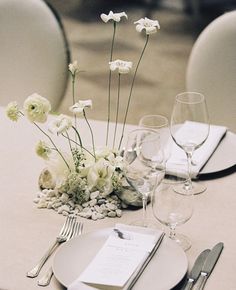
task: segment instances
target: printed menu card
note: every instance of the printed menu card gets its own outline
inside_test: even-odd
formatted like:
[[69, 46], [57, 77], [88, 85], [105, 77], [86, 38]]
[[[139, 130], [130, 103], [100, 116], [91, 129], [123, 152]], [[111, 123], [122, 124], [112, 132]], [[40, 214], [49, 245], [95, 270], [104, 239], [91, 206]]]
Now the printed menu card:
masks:
[[153, 248], [160, 236], [162, 232], [150, 229], [140, 227], [117, 224], [114, 229], [112, 229], [110, 234], [102, 247], [94, 258], [87, 267], [81, 274], [76, 281], [92, 284], [101, 285], [107, 285], [122, 288], [137, 269], [145, 260]]

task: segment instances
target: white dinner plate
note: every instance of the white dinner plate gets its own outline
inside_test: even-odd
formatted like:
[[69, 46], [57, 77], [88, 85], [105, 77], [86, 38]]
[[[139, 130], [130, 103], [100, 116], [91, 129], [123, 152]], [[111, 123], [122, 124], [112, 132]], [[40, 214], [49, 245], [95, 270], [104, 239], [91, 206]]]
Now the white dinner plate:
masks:
[[[112, 230], [111, 228], [106, 228], [106, 229], [94, 231], [77, 237], [67, 242], [56, 252], [53, 263], [53, 269], [55, 276], [60, 283], [66, 287], [68, 287], [73, 281], [77, 279], [80, 274], [88, 265], [105, 242]], [[165, 290], [170, 289], [179, 283], [182, 279], [187, 271], [188, 265], [186, 254], [179, 245], [167, 237], [165, 237], [160, 247], [135, 285], [132, 289], [139, 290], [147, 289], [148, 284], [148, 290]]]
[[208, 161], [202, 169], [199, 174], [201, 175], [204, 174], [209, 174], [218, 172], [223, 171], [232, 167], [235, 166], [236, 162], [236, 156], [235, 152], [236, 144], [236, 134], [232, 133], [233, 132], [228, 131]]

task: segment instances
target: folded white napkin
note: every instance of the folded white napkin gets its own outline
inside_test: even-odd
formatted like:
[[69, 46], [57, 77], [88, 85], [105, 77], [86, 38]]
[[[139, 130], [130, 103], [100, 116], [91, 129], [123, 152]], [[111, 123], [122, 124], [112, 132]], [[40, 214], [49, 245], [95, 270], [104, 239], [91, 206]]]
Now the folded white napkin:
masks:
[[[207, 139], [204, 144], [193, 153], [193, 161], [194, 165], [192, 165], [191, 169], [192, 177], [196, 177], [199, 173], [201, 169], [205, 164], [211, 156], [214, 151], [220, 142], [222, 138], [226, 132], [227, 128], [222, 126], [210, 125], [210, 130], [209, 135]], [[174, 174], [173, 167], [175, 171], [178, 168], [187, 170], [187, 159], [186, 154], [183, 149], [176, 145], [174, 141], [170, 139], [171, 145], [168, 146], [172, 149], [170, 151], [170, 156], [166, 164], [166, 169], [167, 173]], [[194, 130], [194, 126], [202, 126], [202, 124], [198, 125], [192, 122], [187, 122], [179, 129], [178, 134], [183, 134], [189, 130]]]
[[127, 282], [137, 269], [143, 262], [151, 251], [159, 238], [162, 232], [157, 230], [149, 229], [140, 227], [117, 224], [107, 239], [105, 243], [94, 258], [87, 267], [73, 283], [68, 288], [68, 290], [88, 289], [122, 289]]

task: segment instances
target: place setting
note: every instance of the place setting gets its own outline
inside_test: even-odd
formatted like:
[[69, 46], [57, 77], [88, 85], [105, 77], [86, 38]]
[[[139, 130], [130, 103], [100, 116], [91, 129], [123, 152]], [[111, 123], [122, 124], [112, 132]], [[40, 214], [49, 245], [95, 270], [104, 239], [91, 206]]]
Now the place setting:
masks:
[[[236, 143], [236, 135], [225, 126], [211, 123], [211, 109], [208, 105], [208, 96], [199, 91], [182, 91], [174, 96], [170, 116], [162, 115], [157, 108], [154, 114], [144, 114], [136, 124], [130, 125], [128, 121], [139, 71], [151, 40], [161, 29], [159, 21], [145, 17], [134, 22], [135, 31], [141, 35], [139, 41], [143, 45], [135, 63], [117, 58], [119, 51], [116, 47], [118, 28], [121, 22], [129, 20], [125, 12], [115, 13], [111, 11], [107, 14], [101, 13], [100, 20], [112, 30], [107, 75], [107, 110], [106, 121], [97, 121], [89, 118], [88, 113], [93, 107], [92, 99], [85, 99], [83, 93], [77, 87], [80, 82], [81, 68], [77, 59], [68, 63], [67, 73], [69, 77], [71, 89], [71, 100], [66, 114], [54, 110], [51, 101], [36, 91], [25, 98], [22, 105], [15, 101], [10, 102], [4, 109], [7, 116], [14, 125], [7, 123], [6, 128], [12, 128], [13, 133], [3, 134], [11, 141], [19, 128], [24, 130], [24, 138], [17, 139], [27, 151], [37, 139], [34, 150], [41, 163], [26, 157], [27, 165], [22, 164], [19, 152], [12, 153], [12, 158], [19, 162], [18, 172], [26, 170], [27, 178], [33, 168], [40, 168], [38, 175], [31, 182], [26, 181], [23, 188], [18, 189], [21, 197], [9, 194], [9, 204], [20, 208], [19, 212], [13, 209], [15, 215], [19, 213], [19, 223], [23, 220], [40, 221], [39, 227], [45, 231], [43, 236], [33, 225], [29, 229], [23, 229], [22, 235], [26, 233], [31, 239], [31, 247], [37, 249], [32, 240], [40, 243], [40, 239], [48, 239], [48, 246], [37, 261], [34, 254], [28, 255], [24, 264], [27, 268], [21, 280], [34, 289], [42, 287], [54, 287], [56, 281], [59, 286], [71, 290], [133, 290], [205, 289], [214, 280], [220, 282], [213, 274], [214, 267], [222, 267], [221, 257], [224, 263], [229, 254], [228, 249], [230, 229], [222, 226], [234, 211], [230, 206], [232, 202], [229, 197], [222, 197], [221, 188], [229, 187], [229, 193], [233, 192], [232, 178], [229, 173], [234, 173], [236, 161], [234, 151]], [[53, 221], [59, 224], [58, 231], [53, 240], [51, 230], [55, 230], [56, 225], [49, 227]], [[225, 210], [226, 217], [222, 224], [219, 215], [220, 209]], [[32, 127], [36, 134], [29, 131], [28, 136], [25, 129]], [[126, 104], [120, 104], [124, 93]], [[8, 177], [8, 186], [12, 190], [10, 177]], [[210, 228], [202, 232], [201, 228], [204, 219], [204, 229]], [[3, 149], [9, 147], [4, 140]], [[111, 117], [111, 109], [115, 112], [115, 116]], [[17, 219], [13, 225], [19, 227]], [[8, 157], [3, 156], [6, 165]], [[217, 177], [221, 174], [223, 181]], [[195, 212], [198, 218], [193, 218]]]

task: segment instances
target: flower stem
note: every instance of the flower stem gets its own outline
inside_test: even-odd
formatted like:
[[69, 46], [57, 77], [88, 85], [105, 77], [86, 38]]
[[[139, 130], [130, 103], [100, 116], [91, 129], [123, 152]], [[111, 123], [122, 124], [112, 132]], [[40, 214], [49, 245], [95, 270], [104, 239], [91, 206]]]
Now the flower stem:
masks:
[[[81, 149], [82, 147], [83, 149], [82, 140], [78, 131], [76, 127], [74, 126], [71, 127], [74, 129], [75, 133], [77, 136], [79, 140], [80, 145]], [[75, 142], [77, 144], [78, 144], [77, 139], [76, 137]]]
[[[108, 143], [109, 129], [110, 122], [110, 118], [111, 96], [111, 70], [109, 70], [109, 74], [108, 87], [108, 110], [107, 125], [106, 142], [106, 147]], [[110, 58], [110, 62], [112, 61], [113, 57], [114, 44], [116, 29], [116, 23], [114, 20], [113, 25], [113, 34], [111, 48]]]
[[[71, 170], [68, 163], [62, 154], [59, 150], [56, 145], [53, 141], [51, 137], [42, 129], [41, 128], [37, 123], [33, 122], [34, 125], [48, 138], [54, 147], [54, 148], [58, 153], [61, 157], [65, 163], [69, 170], [70, 172]], [[25, 116], [24, 113], [23, 114], [20, 110], [19, 113], [23, 116]]]
[[[75, 80], [76, 74], [72, 74], [72, 96], [73, 104], [71, 105], [74, 105], [76, 101], [75, 100]], [[74, 126], [77, 130], [77, 117], [75, 113], [74, 116]], [[75, 132], [75, 141], [77, 141], [77, 135]]]
[[119, 72], [118, 77], [118, 89], [117, 104], [116, 116], [115, 127], [113, 141], [113, 148], [114, 150], [116, 135], [117, 129], [118, 119], [119, 109], [120, 93], [120, 83], [121, 75]]
[[68, 132], [66, 130], [66, 135], [68, 140], [70, 149], [72, 156], [73, 158], [73, 151], [71, 142], [69, 136]]
[[132, 93], [136, 76], [139, 66], [143, 56], [148, 43], [149, 37], [149, 35], [146, 35], [146, 41], [142, 51], [138, 62], [135, 70], [132, 82], [127, 105], [124, 120], [122, 130], [121, 137], [118, 149], [119, 150], [123, 139], [125, 126], [126, 124], [127, 117], [129, 109]]
[[74, 140], [70, 138], [70, 137], [63, 134], [61, 135], [66, 138], [71, 142], [79, 146], [88, 153], [94, 158], [96, 157], [87, 149], [80, 144], [78, 143]]
[[50, 136], [42, 129], [41, 128], [37, 123], [33, 122], [34, 125], [48, 138], [54, 147], [55, 149], [61, 157], [65, 163], [71, 173], [71, 170], [68, 163], [60, 151], [57, 147], [56, 145]]
[[93, 150], [95, 160], [96, 162], [96, 159], [95, 146], [93, 132], [89, 122], [88, 121], [87, 117], [86, 116], [85, 110], [83, 110], [83, 114], [86, 122], [88, 126], [91, 133], [92, 142]]

